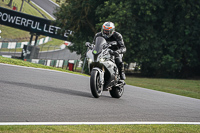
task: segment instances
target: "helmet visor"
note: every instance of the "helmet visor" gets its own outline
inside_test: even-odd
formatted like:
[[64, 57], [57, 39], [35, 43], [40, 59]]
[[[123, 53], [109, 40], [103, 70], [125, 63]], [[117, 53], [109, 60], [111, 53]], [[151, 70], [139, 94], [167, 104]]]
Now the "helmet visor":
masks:
[[107, 35], [109, 35], [109, 30], [107, 30], [103, 29], [103, 33]]

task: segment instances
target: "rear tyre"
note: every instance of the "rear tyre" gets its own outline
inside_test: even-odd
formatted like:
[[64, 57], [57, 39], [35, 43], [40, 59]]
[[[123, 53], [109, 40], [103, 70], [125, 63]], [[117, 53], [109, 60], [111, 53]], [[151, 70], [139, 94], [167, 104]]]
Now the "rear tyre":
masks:
[[92, 70], [90, 80], [90, 87], [92, 95], [96, 98], [99, 98], [101, 96], [103, 89], [102, 85], [100, 83], [100, 73], [96, 70]]
[[110, 90], [110, 95], [114, 98], [119, 98], [123, 95], [124, 89], [124, 87], [120, 87], [116, 86], [118, 87], [112, 87], [112, 90]]

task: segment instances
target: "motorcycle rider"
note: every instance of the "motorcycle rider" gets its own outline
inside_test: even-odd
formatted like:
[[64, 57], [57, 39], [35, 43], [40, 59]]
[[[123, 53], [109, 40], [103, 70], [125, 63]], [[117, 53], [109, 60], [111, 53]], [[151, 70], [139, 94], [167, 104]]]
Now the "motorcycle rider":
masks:
[[124, 64], [122, 60], [123, 54], [124, 53], [126, 52], [126, 47], [125, 47], [123, 39], [121, 34], [120, 33], [115, 31], [115, 27], [114, 23], [110, 22], [105, 22], [102, 26], [101, 32], [96, 33], [95, 38], [94, 36], [93, 45], [97, 36], [98, 37], [100, 36], [105, 38], [105, 39], [108, 43], [114, 41], [118, 42], [117, 43], [117, 45], [113, 45], [109, 48], [111, 49], [110, 54], [111, 54], [115, 56], [115, 62], [118, 68], [121, 80], [125, 80], [126, 78], [124, 71]]

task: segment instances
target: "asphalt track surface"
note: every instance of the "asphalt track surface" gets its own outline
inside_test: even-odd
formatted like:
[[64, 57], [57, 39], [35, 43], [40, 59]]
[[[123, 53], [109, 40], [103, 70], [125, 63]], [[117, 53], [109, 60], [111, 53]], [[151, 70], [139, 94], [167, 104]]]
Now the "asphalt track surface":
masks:
[[76, 52], [70, 52], [70, 50], [66, 48], [64, 49], [63, 49], [55, 51], [43, 52], [39, 52], [38, 59], [48, 59], [55, 60], [59, 59], [64, 60], [76, 60], [81, 58], [81, 55], [77, 55]]
[[200, 122], [200, 100], [152, 90], [126, 85], [124, 95], [119, 99], [111, 98], [108, 92], [103, 92], [103, 96], [97, 99], [91, 95], [89, 85], [89, 77], [60, 72], [41, 69], [30, 68], [3, 64], [0, 63], [0, 122], [142, 122], [196, 122]]
[[52, 16], [55, 17], [53, 14], [58, 6], [54, 4], [54, 3], [49, 0], [32, 0], [32, 1], [44, 10]]
[[[160, 122], [158, 121], [167, 122], [200, 122], [200, 100], [176, 95], [150, 90], [143, 88], [126, 85], [124, 95], [119, 99], [111, 98], [108, 92], [104, 92], [102, 97], [98, 99], [92, 97], [89, 87], [89, 77], [60, 72], [38, 69], [0, 64], [0, 122]], [[53, 13], [56, 6], [47, 0], [32, 0], [46, 11], [53, 16]]]

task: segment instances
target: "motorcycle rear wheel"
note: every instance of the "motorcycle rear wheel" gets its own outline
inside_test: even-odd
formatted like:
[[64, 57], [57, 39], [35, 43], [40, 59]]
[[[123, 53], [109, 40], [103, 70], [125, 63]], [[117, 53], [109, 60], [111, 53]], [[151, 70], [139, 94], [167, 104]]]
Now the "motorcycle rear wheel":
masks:
[[96, 98], [99, 98], [101, 96], [103, 89], [102, 85], [100, 83], [100, 73], [96, 70], [92, 70], [90, 80], [90, 87], [92, 95]]
[[114, 98], [119, 98], [123, 95], [124, 89], [124, 87], [120, 87], [118, 86], [116, 87], [112, 87], [112, 90], [109, 91], [111, 96]]

